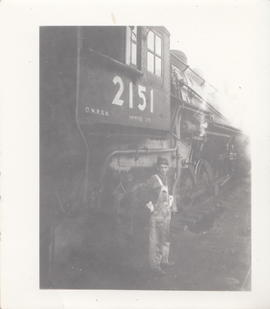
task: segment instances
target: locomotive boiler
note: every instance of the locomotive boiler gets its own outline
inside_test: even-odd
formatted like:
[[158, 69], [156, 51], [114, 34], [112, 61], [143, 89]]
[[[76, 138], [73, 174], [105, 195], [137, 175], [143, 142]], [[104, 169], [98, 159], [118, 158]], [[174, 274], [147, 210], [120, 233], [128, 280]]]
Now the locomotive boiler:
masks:
[[[136, 198], [137, 210], [130, 209], [134, 203], [127, 199], [130, 193], [140, 192], [140, 186], [151, 174], [158, 156], [166, 157], [170, 163], [170, 181], [178, 208], [185, 208], [192, 202], [192, 198], [207, 193], [216, 194], [220, 186], [232, 177], [237, 157], [234, 147], [235, 139], [240, 132], [231, 126], [215, 106], [215, 89], [209, 85], [197, 71], [190, 68], [186, 55], [180, 51], [170, 49], [170, 33], [163, 27], [109, 26], [91, 26], [87, 27], [41, 27], [40, 32], [40, 202], [41, 272], [48, 273], [54, 260], [69, 249], [85, 247], [85, 239], [96, 233], [89, 230], [98, 222], [102, 222], [97, 229], [104, 232], [109, 225], [108, 233], [112, 238], [119, 224], [119, 216], [128, 221], [132, 216], [122, 214], [140, 212], [139, 207], [143, 208], [143, 194], [138, 193]], [[144, 216], [133, 216], [134, 221], [131, 225], [134, 232], [134, 224], [140, 226]], [[98, 218], [86, 223], [86, 218]]]

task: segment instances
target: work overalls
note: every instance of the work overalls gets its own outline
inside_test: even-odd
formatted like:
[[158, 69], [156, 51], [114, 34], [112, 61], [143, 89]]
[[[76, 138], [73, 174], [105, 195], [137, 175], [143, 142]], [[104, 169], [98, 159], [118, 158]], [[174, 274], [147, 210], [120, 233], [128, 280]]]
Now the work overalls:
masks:
[[164, 186], [161, 180], [158, 175], [154, 175], [157, 179], [161, 186], [159, 195], [157, 201], [154, 205], [154, 209], [150, 217], [149, 248], [149, 260], [151, 268], [155, 269], [160, 267], [160, 263], [168, 264], [169, 252], [170, 250], [169, 233], [171, 217], [171, 212], [172, 202], [169, 195], [167, 186]]

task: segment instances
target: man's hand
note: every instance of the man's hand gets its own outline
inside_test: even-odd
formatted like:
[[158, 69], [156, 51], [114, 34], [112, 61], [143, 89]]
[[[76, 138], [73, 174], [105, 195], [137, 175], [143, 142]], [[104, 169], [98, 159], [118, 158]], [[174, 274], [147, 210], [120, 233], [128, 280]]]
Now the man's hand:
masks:
[[174, 202], [174, 197], [171, 195], [169, 195], [169, 207], [172, 207]]
[[154, 206], [152, 202], [153, 201], [149, 201], [146, 205], [146, 206], [150, 211], [151, 212], [155, 211], [154, 210]]

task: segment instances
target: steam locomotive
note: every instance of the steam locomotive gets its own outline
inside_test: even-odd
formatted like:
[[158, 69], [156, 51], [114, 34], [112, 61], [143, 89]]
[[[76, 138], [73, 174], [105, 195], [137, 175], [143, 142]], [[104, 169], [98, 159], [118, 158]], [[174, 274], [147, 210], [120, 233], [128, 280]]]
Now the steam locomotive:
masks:
[[217, 109], [215, 102], [216, 90], [195, 70], [190, 67], [186, 55], [179, 50], [170, 50], [170, 34], [165, 27], [129, 26], [86, 26], [82, 27], [40, 27], [40, 218], [41, 252], [42, 265], [48, 265], [66, 240], [59, 241], [59, 227], [63, 221], [64, 216], [89, 212], [102, 213], [111, 218], [118, 216], [114, 201], [122, 198], [151, 174], [154, 164], [159, 156], [166, 157], [170, 163], [170, 180], [178, 208], [187, 207], [192, 197], [205, 193], [216, 194], [219, 187], [232, 177], [237, 159], [235, 143], [241, 132], [230, 124]]

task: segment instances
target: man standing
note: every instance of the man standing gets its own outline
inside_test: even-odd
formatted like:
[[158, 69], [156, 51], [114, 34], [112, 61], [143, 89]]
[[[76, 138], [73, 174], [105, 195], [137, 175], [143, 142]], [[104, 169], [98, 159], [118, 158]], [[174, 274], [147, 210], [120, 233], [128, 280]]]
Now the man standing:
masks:
[[157, 172], [148, 180], [147, 184], [149, 195], [149, 200], [146, 206], [149, 210], [151, 214], [150, 217], [149, 246], [149, 259], [150, 267], [155, 271], [161, 274], [165, 274], [165, 271], [161, 267], [161, 265], [173, 265], [169, 261], [170, 242], [169, 238], [171, 217], [171, 213], [176, 211], [173, 201], [173, 196], [169, 194], [168, 181], [168, 177], [169, 163], [167, 159], [159, 157], [157, 161]]

